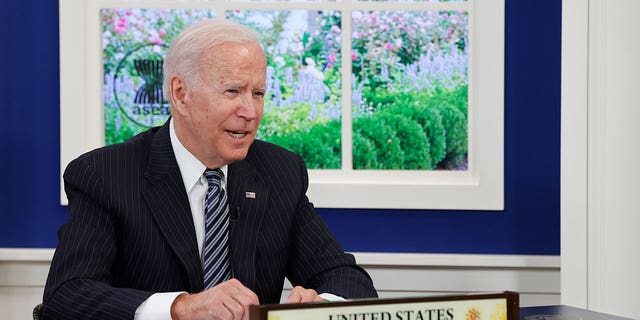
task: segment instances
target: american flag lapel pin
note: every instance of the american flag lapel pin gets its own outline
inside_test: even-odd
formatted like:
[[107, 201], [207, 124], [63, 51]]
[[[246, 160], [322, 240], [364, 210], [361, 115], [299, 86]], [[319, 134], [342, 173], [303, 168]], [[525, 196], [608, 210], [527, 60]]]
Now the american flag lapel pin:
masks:
[[247, 191], [246, 193], [245, 191], [245, 198], [250, 199], [254, 199], [256, 198], [256, 194], [255, 192], [251, 192]]

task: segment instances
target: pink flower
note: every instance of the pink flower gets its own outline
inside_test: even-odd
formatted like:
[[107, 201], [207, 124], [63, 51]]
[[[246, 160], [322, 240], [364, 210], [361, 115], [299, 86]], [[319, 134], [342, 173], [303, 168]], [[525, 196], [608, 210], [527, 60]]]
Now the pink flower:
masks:
[[362, 35], [359, 31], [355, 31], [353, 34], [353, 38], [355, 39], [359, 39], [363, 36]]
[[388, 42], [385, 44], [385, 49], [387, 50], [391, 50], [392, 48], [392, 44]]
[[334, 54], [333, 52], [329, 54], [329, 61], [332, 63], [336, 62], [337, 60], [335, 53]]
[[357, 60], [358, 56], [357, 58], [357, 54], [356, 52], [352, 52], [351, 56], [352, 60], [353, 61]]
[[334, 25], [334, 26], [331, 27], [331, 31], [335, 33], [339, 33], [341, 32], [340, 28]]
[[164, 37], [166, 35], [166, 31], [164, 29], [160, 29], [158, 30], [158, 34], [160, 37]]
[[127, 25], [126, 21], [124, 18], [121, 18], [117, 19], [113, 19], [112, 22], [113, 25], [112, 30], [115, 34], [120, 35], [124, 34], [126, 33]]
[[126, 29], [125, 28], [121, 28], [121, 27], [114, 26], [113, 29], [112, 29], [115, 34], [120, 35], [124, 34], [126, 33]]

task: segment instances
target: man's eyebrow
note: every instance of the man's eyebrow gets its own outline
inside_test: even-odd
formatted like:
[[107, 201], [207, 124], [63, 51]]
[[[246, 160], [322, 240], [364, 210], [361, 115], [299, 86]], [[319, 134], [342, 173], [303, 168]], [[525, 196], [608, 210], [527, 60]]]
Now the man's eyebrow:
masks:
[[238, 88], [246, 87], [246, 85], [244, 82], [235, 80], [226, 80], [221, 82], [222, 85], [225, 86], [229, 87]]

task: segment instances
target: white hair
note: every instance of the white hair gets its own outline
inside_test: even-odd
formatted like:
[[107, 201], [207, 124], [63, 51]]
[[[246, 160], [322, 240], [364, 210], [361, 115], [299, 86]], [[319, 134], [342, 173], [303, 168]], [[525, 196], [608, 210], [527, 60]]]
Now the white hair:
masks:
[[200, 64], [202, 55], [207, 53], [208, 50], [217, 45], [228, 42], [237, 43], [254, 43], [260, 46], [259, 35], [254, 30], [238, 23], [223, 19], [209, 19], [197, 23], [189, 27], [180, 33], [172, 42], [166, 54], [163, 65], [163, 91], [166, 99], [169, 100], [170, 81], [172, 74], [177, 74], [183, 76], [188, 86], [198, 86], [200, 81]]

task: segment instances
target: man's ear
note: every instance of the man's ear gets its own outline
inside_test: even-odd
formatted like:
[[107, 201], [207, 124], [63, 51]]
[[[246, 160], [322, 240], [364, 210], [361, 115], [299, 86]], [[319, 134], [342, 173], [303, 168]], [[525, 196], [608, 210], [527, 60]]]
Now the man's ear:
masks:
[[170, 80], [169, 90], [172, 109], [180, 114], [184, 114], [186, 112], [186, 108], [187, 85], [183, 78], [177, 75], [173, 74]]

